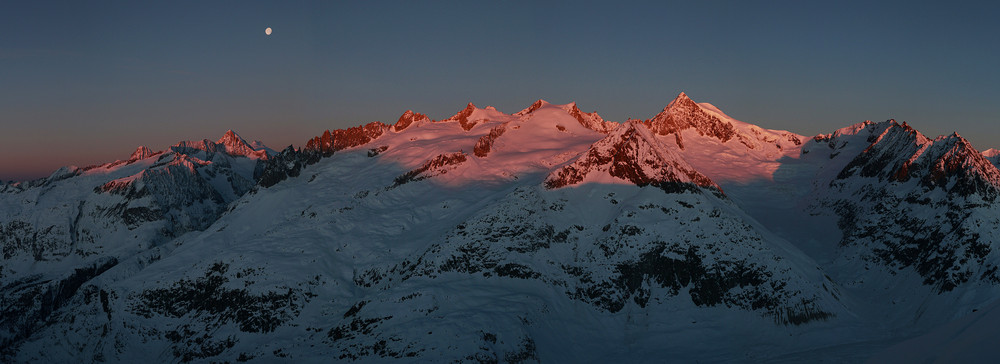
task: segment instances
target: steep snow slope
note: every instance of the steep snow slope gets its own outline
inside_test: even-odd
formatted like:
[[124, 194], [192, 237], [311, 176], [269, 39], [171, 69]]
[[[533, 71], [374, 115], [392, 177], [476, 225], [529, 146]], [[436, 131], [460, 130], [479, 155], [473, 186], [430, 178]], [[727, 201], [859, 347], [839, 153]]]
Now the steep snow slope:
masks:
[[785, 131], [769, 130], [731, 118], [717, 108], [707, 103], [697, 104], [685, 94], [681, 93], [658, 114], [645, 122], [655, 134], [660, 136], [667, 142], [676, 146], [682, 156], [697, 169], [722, 185], [751, 183], [757, 180], [770, 180], [780, 165], [780, 160], [785, 157], [795, 157], [805, 137]]
[[994, 149], [991, 148], [982, 152], [982, 155], [988, 160], [1000, 169], [1000, 150]]
[[612, 134], [592, 145], [588, 151], [574, 162], [555, 171], [545, 180], [545, 185], [550, 188], [557, 188], [585, 182], [608, 183], [627, 183], [642, 186], [650, 185], [669, 191], [678, 191], [695, 187], [706, 187], [721, 192], [719, 187], [707, 177], [696, 171], [674, 152], [657, 140], [647, 128], [635, 122], [629, 122], [617, 128]]
[[[815, 142], [826, 144], [831, 157], [847, 164], [818, 195], [817, 211], [834, 212], [844, 233], [840, 244], [843, 250], [834, 264], [843, 268], [833, 270], [843, 272], [842, 283], [873, 296], [886, 296], [872, 303], [892, 304], [900, 321], [906, 322], [920, 317], [921, 321], [938, 323], [969, 313], [998, 295], [996, 269], [1000, 259], [991, 242], [998, 241], [999, 212], [995, 202], [1000, 182], [1000, 172], [965, 140], [956, 134], [930, 140], [908, 126], [891, 121], [861, 125], [854, 136], [844, 135], [817, 138]], [[841, 154], [837, 147], [846, 144], [864, 145], [864, 150], [857, 154]]]

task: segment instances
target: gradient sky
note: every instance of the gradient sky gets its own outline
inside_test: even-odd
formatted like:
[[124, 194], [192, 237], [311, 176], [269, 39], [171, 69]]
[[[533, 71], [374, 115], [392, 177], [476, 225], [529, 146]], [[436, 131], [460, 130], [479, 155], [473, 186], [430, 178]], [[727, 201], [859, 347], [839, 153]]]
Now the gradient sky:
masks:
[[[685, 91], [698, 102], [710, 102], [738, 120], [812, 136], [865, 120], [902, 119], [931, 137], [958, 131], [980, 149], [1000, 146], [1000, 7], [995, 2], [965, 3], [759, 1], [610, 2], [460, 1], [185, 2], [19, 1], [3, 3], [0, 15], [0, 180], [41, 177], [64, 165], [87, 165], [127, 158], [138, 144], [161, 150], [181, 140], [218, 139], [228, 128], [277, 149], [303, 142], [327, 129], [347, 127], [375, 120], [392, 123], [408, 108], [440, 120], [462, 109], [468, 101], [513, 113], [540, 98], [556, 103], [576, 101], [583, 111], [598, 111], [605, 119], [648, 118], [660, 111], [678, 92]], [[272, 27], [275, 33], [265, 37], [264, 28]]]

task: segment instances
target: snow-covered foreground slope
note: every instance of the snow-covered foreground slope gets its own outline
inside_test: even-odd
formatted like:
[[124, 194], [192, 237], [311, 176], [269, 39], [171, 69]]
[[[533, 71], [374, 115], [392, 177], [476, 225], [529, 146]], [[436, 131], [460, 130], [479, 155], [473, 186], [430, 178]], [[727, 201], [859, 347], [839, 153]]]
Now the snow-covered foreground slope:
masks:
[[198, 143], [183, 142], [163, 151], [155, 152], [140, 146], [129, 159], [82, 168], [66, 167], [55, 172], [48, 178], [0, 187], [0, 239], [4, 261], [0, 268], [0, 295], [3, 299], [0, 320], [0, 341], [5, 350], [48, 325], [51, 315], [62, 309], [74, 310], [69, 302], [89, 280], [95, 279], [125, 260], [190, 231], [202, 230], [212, 224], [227, 208], [227, 204], [246, 193], [254, 184], [253, 174], [258, 159], [268, 157], [264, 149], [254, 150], [230, 131], [217, 143], [207, 140]]
[[697, 104], [682, 94], [649, 122], [664, 141], [676, 145], [684, 159], [719, 185], [736, 204], [771, 231], [788, 240], [820, 264], [824, 271], [843, 287], [846, 299], [859, 301], [855, 313], [869, 320], [888, 320], [902, 331], [918, 330], [970, 313], [998, 296], [996, 266], [1000, 261], [993, 247], [1000, 221], [995, 201], [1000, 180], [1000, 173], [991, 161], [998, 153], [993, 149], [980, 153], [958, 134], [929, 139], [903, 122], [862, 123], [810, 139], [782, 131], [767, 130], [732, 119], [710, 104]]
[[933, 329], [925, 334], [894, 345], [869, 359], [869, 363], [987, 363], [995, 362], [1000, 350], [996, 345], [996, 341], [1000, 334], [1000, 302], [995, 302], [982, 309], [972, 313], [967, 316]]
[[[375, 360], [505, 362], [661, 360], [722, 362], [745, 361], [859, 361], [889, 345], [986, 306], [996, 298], [994, 238], [998, 222], [994, 203], [1000, 171], [958, 135], [929, 140], [904, 124], [867, 122], [812, 138], [743, 123], [681, 94], [653, 119], [617, 124], [571, 105], [553, 105], [541, 100], [514, 115], [472, 105], [439, 122], [409, 110], [393, 125], [377, 123], [323, 133], [302, 148], [273, 152], [229, 133], [217, 142], [185, 142], [159, 153], [142, 148], [129, 160], [99, 167], [101, 175], [73, 170], [36, 183], [3, 186], [0, 202], [9, 221], [32, 215], [32, 230], [52, 226], [45, 241], [26, 232], [4, 241], [3, 281], [5, 361], [288, 361]], [[89, 213], [113, 202], [115, 214]], [[56, 196], [55, 202], [28, 204]]]

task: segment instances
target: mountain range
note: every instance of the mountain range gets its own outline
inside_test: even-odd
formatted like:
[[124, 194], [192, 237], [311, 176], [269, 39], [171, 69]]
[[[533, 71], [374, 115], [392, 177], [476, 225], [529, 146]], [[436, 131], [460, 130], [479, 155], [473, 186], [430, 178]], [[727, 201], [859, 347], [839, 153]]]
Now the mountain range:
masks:
[[[86, 167], [64, 167], [43, 179], [0, 184], [0, 358], [5, 362], [133, 362], [143, 360], [182, 362], [327, 362], [331, 361], [510, 362], [590, 362], [631, 361], [728, 362], [877, 361], [935, 359], [961, 348], [962, 358], [988, 358], [997, 349], [968, 342], [1000, 337], [993, 312], [1000, 293], [1000, 252], [992, 250], [1000, 237], [1000, 151], [979, 151], [957, 133], [930, 139], [903, 121], [864, 122], [812, 137], [740, 122], [709, 103], [697, 103], [682, 93], [650, 119], [613, 122], [571, 104], [557, 105], [540, 100], [513, 114], [471, 104], [443, 121], [408, 110], [392, 125], [377, 122], [323, 133], [296, 147], [274, 150], [229, 131], [219, 140], [184, 141], [160, 151], [140, 146], [128, 159]], [[977, 327], [971, 339], [957, 340], [964, 327]]]

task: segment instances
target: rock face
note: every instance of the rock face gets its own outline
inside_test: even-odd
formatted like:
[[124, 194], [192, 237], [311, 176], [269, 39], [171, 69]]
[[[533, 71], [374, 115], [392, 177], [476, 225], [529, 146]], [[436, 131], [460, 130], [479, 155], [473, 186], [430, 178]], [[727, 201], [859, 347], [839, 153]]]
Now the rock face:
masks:
[[510, 362], [660, 360], [726, 362], [809, 361], [808, 353], [824, 353], [832, 361], [858, 361], [857, 348], [886, 346], [894, 335], [911, 336], [984, 306], [1000, 293], [1000, 256], [992, 243], [1000, 240], [1000, 173], [992, 160], [997, 152], [979, 152], [957, 134], [930, 139], [903, 122], [861, 123], [809, 139], [790, 132], [765, 129], [733, 119], [708, 103], [696, 103], [682, 93], [652, 120], [611, 123], [572, 104], [554, 105], [541, 100], [513, 115], [469, 105], [450, 118], [438, 122], [408, 110], [391, 126], [379, 122], [321, 133], [299, 148], [290, 146], [277, 153], [228, 131], [219, 141], [182, 142], [161, 152], [140, 146], [128, 159], [85, 168], [65, 167], [38, 181], [0, 184], [0, 298], [0, 362], [142, 361], [207, 362], [329, 361]]
[[144, 146], [140, 146], [133, 153], [128, 161], [132, 162], [148, 158], [157, 154], [159, 154]]
[[[859, 255], [888, 265], [894, 271], [915, 271], [926, 285], [932, 286], [940, 292], [946, 292], [968, 282], [1000, 282], [996, 273], [1000, 258], [990, 242], [997, 232], [997, 225], [985, 217], [996, 213], [995, 203], [1000, 187], [1000, 171], [963, 138], [955, 134], [930, 140], [905, 123], [890, 120], [882, 123], [867, 122], [831, 135], [817, 137], [812, 143], [824, 143], [834, 159], [850, 160], [829, 184], [829, 189], [823, 196], [822, 205], [837, 212], [844, 235], [840, 244], [860, 249]], [[836, 152], [852, 144], [865, 144], [864, 149], [854, 157]], [[857, 255], [844, 258], [857, 259]]]
[[[337, 129], [332, 132], [328, 130], [324, 132], [322, 136], [315, 137], [307, 142], [305, 149], [319, 152], [324, 156], [329, 156], [337, 151], [358, 146], [363, 145], [377, 138], [386, 132], [388, 128], [388, 125], [378, 122], [372, 122], [365, 125], [343, 129]], [[411, 118], [415, 116], [411, 113]], [[410, 123], [404, 123], [408, 126]]]
[[415, 122], [424, 121], [430, 122], [430, 120], [425, 114], [415, 113], [411, 110], [407, 110], [397, 121], [393, 126], [392, 129], [397, 132], [401, 131], [405, 129]]
[[491, 150], [494, 142], [496, 139], [503, 135], [507, 128], [506, 124], [501, 124], [491, 129], [489, 133], [481, 137], [476, 143], [474, 147], [474, 154], [478, 157], [483, 158], [487, 156]]
[[255, 148], [238, 135], [233, 130], [228, 130], [223, 137], [218, 140], [215, 144], [222, 146], [222, 148], [227, 154], [235, 156], [244, 156], [259, 159], [267, 159], [268, 155], [264, 150]]
[[614, 123], [610, 123], [606, 121], [599, 115], [595, 112], [587, 113], [583, 112], [577, 107], [576, 103], [571, 103], [567, 110], [567, 112], [577, 120], [580, 124], [589, 129], [607, 134], [616, 128], [620, 124]]
[[604, 174], [641, 187], [651, 185], [668, 191], [697, 190], [697, 187], [705, 187], [720, 191], [720, 187], [707, 177], [696, 171], [682, 159], [653, 137], [652, 133], [642, 124], [631, 122], [620, 127], [607, 137], [596, 143], [582, 156], [572, 163], [552, 173], [545, 181], [546, 188], [558, 188], [580, 183], [592, 174]]
[[470, 120], [470, 118], [476, 110], [476, 106], [470, 102], [465, 108], [457, 113], [453, 116], [449, 118], [441, 121], [457, 121], [462, 126], [463, 130], [469, 131], [480, 121], [476, 120]]
[[[314, 149], [305, 149], [299, 150], [290, 146], [285, 149], [263, 164], [258, 164], [254, 172], [254, 177], [260, 187], [268, 188], [290, 177], [297, 177], [306, 166], [317, 163], [324, 156], [321, 152]], [[324, 133], [324, 138], [330, 134]], [[329, 156], [334, 155], [330, 152]]]
[[659, 113], [647, 122], [650, 130], [659, 135], [675, 134], [687, 129], [693, 129], [702, 135], [717, 139], [723, 142], [727, 142], [736, 136], [736, 131], [732, 124], [724, 122], [717, 117], [706, 112], [701, 107], [682, 92]]
[[197, 150], [203, 151], [209, 153], [224, 153], [231, 156], [241, 156], [253, 159], [267, 159], [268, 155], [268, 151], [263, 148], [255, 148], [244, 140], [232, 130], [228, 130], [218, 141], [214, 142], [207, 139], [200, 141], [187, 141], [181, 142], [170, 149], [179, 153], [193, 153]]
[[406, 183], [418, 181], [446, 173], [451, 169], [467, 161], [466, 155], [462, 153], [451, 153], [449, 154], [441, 154], [427, 161], [420, 167], [399, 176], [394, 180], [393, 188]]

